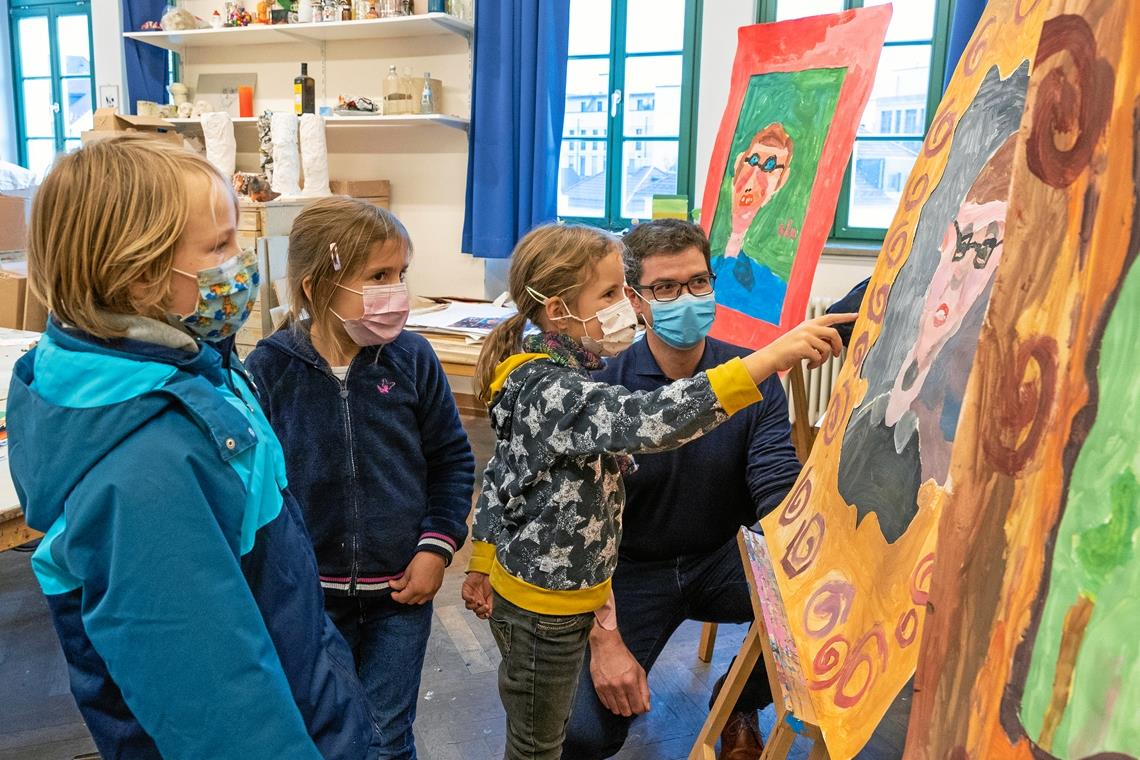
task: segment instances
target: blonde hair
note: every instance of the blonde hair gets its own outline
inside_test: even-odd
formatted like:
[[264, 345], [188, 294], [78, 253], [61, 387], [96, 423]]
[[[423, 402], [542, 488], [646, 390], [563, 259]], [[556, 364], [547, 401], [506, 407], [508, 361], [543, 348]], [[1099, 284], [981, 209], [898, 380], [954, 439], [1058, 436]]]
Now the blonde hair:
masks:
[[[129, 135], [97, 141], [60, 158], [39, 189], [33, 203], [28, 241], [29, 289], [62, 321], [99, 338], [120, 337], [125, 334], [107, 315], [139, 315], [162, 319], [166, 315], [174, 250], [185, 229], [189, 217], [188, 174], [219, 180], [237, 204], [229, 183], [206, 159], [184, 148], [145, 137]], [[136, 283], [148, 283], [155, 287], [132, 288]]]
[[535, 228], [520, 240], [512, 253], [508, 282], [509, 293], [517, 309], [517, 313], [495, 327], [485, 341], [476, 366], [474, 381], [475, 394], [489, 404], [491, 399], [490, 388], [497, 366], [511, 355], [521, 352], [522, 337], [528, 320], [537, 324], [544, 309], [544, 305], [528, 292], [527, 287], [546, 297], [559, 296], [570, 304], [569, 296], [583, 285], [588, 270], [610, 253], [623, 251], [620, 238], [594, 227], [570, 224], [549, 224]]
[[[313, 326], [319, 329], [340, 281], [356, 278], [366, 266], [372, 248], [376, 243], [397, 242], [409, 257], [412, 251], [410, 238], [403, 224], [392, 213], [364, 201], [345, 197], [331, 197], [318, 200], [307, 206], [295, 219], [289, 237], [288, 268], [291, 324], [296, 327], [300, 325], [303, 312], [310, 317]], [[309, 281], [309, 294], [305, 290], [305, 281]]]

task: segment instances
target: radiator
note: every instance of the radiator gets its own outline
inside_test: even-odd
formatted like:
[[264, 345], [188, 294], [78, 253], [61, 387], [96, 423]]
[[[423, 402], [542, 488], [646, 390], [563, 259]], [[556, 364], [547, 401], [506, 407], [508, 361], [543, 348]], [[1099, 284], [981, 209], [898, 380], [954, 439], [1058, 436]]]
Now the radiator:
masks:
[[[808, 370], [806, 361], [804, 365], [804, 373], [807, 401], [808, 419], [810, 424], [814, 426], [824, 414], [833, 390], [837, 383], [839, 373], [846, 356], [846, 348], [841, 355], [832, 357], [820, 367]], [[805, 317], [809, 319], [823, 315], [833, 302], [830, 298], [812, 298], [809, 302]], [[795, 417], [793, 400], [788, 381], [788, 375], [783, 375], [782, 381], [788, 400], [790, 418], [794, 421]]]

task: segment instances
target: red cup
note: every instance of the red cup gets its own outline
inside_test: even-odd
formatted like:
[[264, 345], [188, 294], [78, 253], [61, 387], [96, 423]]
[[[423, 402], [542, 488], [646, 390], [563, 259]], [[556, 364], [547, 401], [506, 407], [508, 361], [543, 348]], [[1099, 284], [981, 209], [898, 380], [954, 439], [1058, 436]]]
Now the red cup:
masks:
[[249, 86], [239, 86], [238, 90], [239, 102], [239, 117], [251, 117], [254, 115], [253, 106], [253, 87]]

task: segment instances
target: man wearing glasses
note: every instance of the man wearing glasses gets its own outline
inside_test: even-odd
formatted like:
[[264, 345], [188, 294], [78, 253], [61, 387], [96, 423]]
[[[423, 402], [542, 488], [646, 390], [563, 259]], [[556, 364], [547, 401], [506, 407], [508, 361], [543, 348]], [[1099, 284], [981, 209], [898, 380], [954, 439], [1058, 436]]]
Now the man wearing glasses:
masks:
[[[775, 375], [761, 385], [763, 401], [738, 414], [711, 433], [672, 452], [637, 456], [638, 470], [625, 478], [626, 498], [619, 563], [612, 583], [617, 615], [600, 613], [593, 629], [563, 753], [567, 760], [611, 757], [622, 747], [634, 717], [651, 710], [647, 674], [675, 630], [687, 619], [721, 623], [746, 623], [752, 621], [752, 608], [735, 537], [739, 526], [752, 523], [782, 502], [801, 469], [791, 444], [786, 397]], [[609, 362], [596, 378], [635, 390], [651, 390], [749, 352], [706, 336], [715, 317], [715, 297], [708, 239], [697, 225], [667, 218], [639, 225], [625, 237], [625, 277], [636, 293], [633, 304], [648, 328], [645, 339]], [[758, 758], [761, 753], [756, 711], [773, 699], [762, 665], [753, 674], [722, 736], [721, 758]]]

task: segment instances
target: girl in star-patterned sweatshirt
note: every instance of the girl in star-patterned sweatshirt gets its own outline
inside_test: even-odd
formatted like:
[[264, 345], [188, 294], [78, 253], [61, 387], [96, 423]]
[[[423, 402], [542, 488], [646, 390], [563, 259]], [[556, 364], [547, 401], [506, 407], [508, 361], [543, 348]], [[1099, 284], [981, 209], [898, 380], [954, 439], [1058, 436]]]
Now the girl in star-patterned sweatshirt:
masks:
[[[485, 342], [476, 371], [476, 390], [487, 403], [498, 443], [485, 472], [473, 526], [473, 551], [462, 593], [468, 608], [489, 620], [500, 651], [499, 690], [507, 715], [506, 758], [559, 758], [593, 614], [607, 603], [620, 540], [624, 492], [621, 476], [634, 466], [630, 454], [672, 449], [715, 428], [732, 414], [762, 398], [756, 386], [773, 372], [785, 370], [803, 359], [819, 364], [841, 349], [840, 337], [830, 325], [853, 319], [854, 315], [834, 315], [806, 322], [763, 349], [649, 393], [591, 381], [588, 373], [632, 343], [637, 326], [624, 276], [620, 240], [593, 227], [548, 224], [522, 238], [512, 256], [508, 287], [519, 312], [496, 328]], [[522, 337], [528, 321], [542, 332]]]

